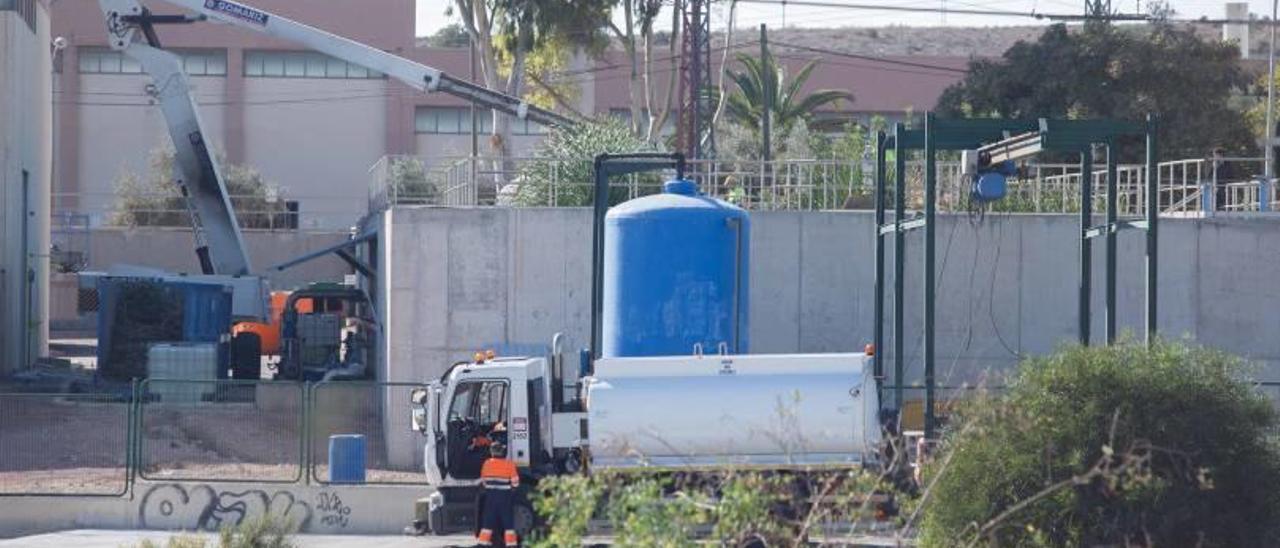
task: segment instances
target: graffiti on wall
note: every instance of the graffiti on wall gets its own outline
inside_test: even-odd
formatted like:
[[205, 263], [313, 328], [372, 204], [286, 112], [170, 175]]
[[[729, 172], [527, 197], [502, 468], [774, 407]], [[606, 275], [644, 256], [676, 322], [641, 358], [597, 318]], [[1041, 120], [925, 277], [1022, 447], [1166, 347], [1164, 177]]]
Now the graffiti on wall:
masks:
[[207, 485], [158, 484], [148, 488], [141, 498], [138, 511], [138, 524], [141, 528], [172, 530], [182, 529], [215, 531], [226, 525], [234, 526], [248, 519], [269, 515], [293, 525], [300, 531], [306, 531], [317, 524], [312, 515], [318, 514], [318, 524], [325, 529], [342, 529], [347, 527], [352, 509], [335, 493], [322, 491], [317, 493], [315, 501], [302, 500], [289, 490], [282, 489], [271, 492], [261, 489], [236, 490], [225, 488], [219, 490]]

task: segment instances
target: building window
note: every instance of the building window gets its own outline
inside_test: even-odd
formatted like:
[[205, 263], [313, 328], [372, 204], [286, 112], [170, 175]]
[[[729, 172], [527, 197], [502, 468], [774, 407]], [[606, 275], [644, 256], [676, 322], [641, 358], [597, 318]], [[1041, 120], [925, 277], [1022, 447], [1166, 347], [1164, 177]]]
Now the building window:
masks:
[[[420, 106], [415, 109], [415, 129], [416, 133], [441, 134], [469, 134], [471, 130], [470, 107], [438, 107]], [[546, 127], [528, 120], [521, 120], [511, 116], [512, 135], [540, 135], [546, 133]], [[478, 133], [490, 133], [492, 129], [492, 111], [487, 109], [477, 109]]]
[[257, 51], [245, 51], [244, 58], [244, 75], [250, 77], [324, 78], [345, 79], [375, 79], [384, 77], [381, 73], [316, 52], [290, 51]]
[[516, 135], [537, 135], [544, 134], [548, 131], [545, 126], [526, 119], [522, 120], [513, 117], [511, 121], [512, 127], [512, 133]]
[[36, 32], [36, 19], [37, 15], [36, 6], [36, 0], [0, 0], [0, 11], [16, 11], [26, 24], [31, 32]]
[[[440, 134], [469, 134], [472, 128], [471, 121], [471, 112], [469, 107], [438, 107], [420, 106], [415, 109], [415, 131], [419, 133]], [[491, 111], [480, 108], [477, 112], [477, 133], [491, 133], [492, 119]]]
[[[144, 71], [138, 62], [126, 56], [121, 52], [103, 48], [81, 47], [78, 53], [80, 73], [117, 74], [140, 74]], [[192, 49], [190, 50], [170, 50], [180, 56], [183, 62], [184, 71], [190, 76], [226, 76], [226, 51], [218, 49]]]

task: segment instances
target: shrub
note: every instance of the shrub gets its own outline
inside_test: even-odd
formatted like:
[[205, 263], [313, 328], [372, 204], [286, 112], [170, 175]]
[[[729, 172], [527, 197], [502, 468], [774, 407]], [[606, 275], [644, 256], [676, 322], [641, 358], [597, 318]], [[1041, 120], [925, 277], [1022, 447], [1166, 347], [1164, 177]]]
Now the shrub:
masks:
[[172, 535], [163, 545], [150, 540], [145, 540], [138, 544], [136, 548], [296, 548], [297, 544], [289, 538], [296, 530], [296, 525], [269, 515], [259, 517], [246, 519], [235, 525], [228, 525], [221, 528], [216, 543], [210, 544], [205, 537], [187, 534]]
[[[124, 171], [114, 182], [116, 199], [111, 223], [118, 226], [136, 227], [145, 226], [190, 227], [191, 221], [186, 202], [174, 180], [176, 157], [172, 145], [151, 150], [146, 176]], [[287, 226], [287, 207], [278, 189], [272, 185], [256, 170], [246, 166], [231, 164], [219, 156], [215, 160], [220, 166], [224, 184], [241, 228], [275, 228]]]
[[[657, 148], [634, 135], [624, 123], [614, 118], [595, 122], [584, 123], [568, 128], [554, 128], [536, 150], [532, 160], [522, 166], [513, 202], [521, 206], [590, 206], [594, 197], [594, 159], [598, 154], [609, 153], [660, 152]], [[661, 191], [661, 178], [656, 172], [635, 175], [635, 181], [643, 195]], [[618, 178], [611, 189], [609, 199], [610, 206], [629, 198], [629, 189], [619, 184], [623, 178]]]
[[1127, 340], [1111, 347], [1065, 349], [1053, 355], [1024, 362], [1004, 396], [979, 396], [961, 407], [938, 456], [926, 471], [922, 529], [922, 546], [982, 543], [1003, 546], [1180, 546], [1273, 546], [1280, 542], [1280, 456], [1268, 434], [1277, 418], [1269, 402], [1246, 381], [1243, 361], [1218, 352], [1174, 342], [1157, 342], [1151, 348]]

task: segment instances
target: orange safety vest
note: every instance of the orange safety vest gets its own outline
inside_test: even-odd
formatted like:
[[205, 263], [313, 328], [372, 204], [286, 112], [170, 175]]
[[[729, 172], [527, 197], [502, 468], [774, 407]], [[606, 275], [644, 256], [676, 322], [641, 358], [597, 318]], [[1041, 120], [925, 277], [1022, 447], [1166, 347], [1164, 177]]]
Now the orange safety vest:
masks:
[[484, 462], [480, 474], [483, 486], [487, 489], [509, 490], [519, 486], [519, 478], [516, 464], [511, 460], [504, 458], [489, 458]]

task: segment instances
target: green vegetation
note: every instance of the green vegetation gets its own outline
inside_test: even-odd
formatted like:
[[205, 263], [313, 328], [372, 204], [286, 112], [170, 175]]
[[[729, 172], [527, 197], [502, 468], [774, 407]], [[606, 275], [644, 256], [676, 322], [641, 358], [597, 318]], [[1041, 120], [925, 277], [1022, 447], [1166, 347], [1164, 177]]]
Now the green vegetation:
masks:
[[1053, 355], [1024, 362], [1005, 396], [983, 395], [962, 405], [938, 456], [926, 471], [922, 531], [923, 546], [982, 545], [1001, 546], [1275, 546], [1280, 540], [1280, 454], [1269, 435], [1276, 426], [1276, 412], [1246, 379], [1242, 361], [1221, 353], [1174, 342], [1157, 342], [1151, 349], [1128, 340], [1112, 347], [1068, 348]]
[[428, 180], [422, 160], [412, 157], [395, 157], [390, 160], [388, 167], [386, 184], [389, 190], [394, 193], [394, 201], [398, 204], [432, 204], [437, 203], [439, 196], [439, 189]]
[[[830, 540], [866, 532], [869, 525], [880, 516], [876, 503], [892, 490], [881, 478], [861, 470], [830, 470], [787, 474], [728, 469], [691, 475], [642, 472], [606, 472], [588, 476], [547, 477], [540, 483], [534, 505], [546, 525], [533, 536], [532, 546], [549, 547], [581, 546], [591, 518], [609, 521], [615, 546], [672, 547], [701, 545], [707, 535], [724, 546], [744, 546], [761, 541], [770, 546], [795, 545], [811, 535], [826, 535]], [[830, 525], [843, 524], [844, 529], [831, 535]], [[822, 504], [810, 505], [811, 500], [822, 500]]]
[[[1249, 84], [1241, 69], [1235, 44], [1203, 41], [1191, 30], [1160, 23], [1138, 28], [1093, 22], [1073, 31], [1060, 24], [1049, 27], [1035, 43], [1018, 42], [999, 59], [972, 60], [964, 80], [948, 89], [939, 100], [938, 111], [945, 116], [1029, 118], [1045, 117], [1143, 119], [1149, 112], [1160, 116], [1159, 134], [1161, 158], [1202, 157], [1218, 147], [1233, 155], [1251, 151], [1253, 139], [1242, 111], [1232, 108], [1231, 97]], [[1130, 145], [1125, 161], [1139, 157], [1141, 149]]]
[[[522, 206], [585, 206], [591, 204], [594, 196], [594, 158], [601, 153], [654, 152], [659, 150], [634, 134], [631, 129], [618, 120], [608, 119], [593, 123], [583, 124], [573, 128], [557, 128], [552, 130], [544, 141], [538, 145], [533, 160], [523, 165], [518, 178], [514, 202]], [[634, 175], [634, 182], [640, 194], [656, 193], [661, 189], [660, 173]], [[625, 201], [629, 194], [629, 189], [616, 184], [610, 191], [610, 205]]]
[[247, 519], [236, 525], [224, 526], [220, 531], [216, 543], [211, 544], [201, 537], [187, 534], [182, 534], [171, 537], [162, 545], [149, 540], [142, 541], [136, 548], [294, 548], [298, 546], [289, 538], [296, 530], [296, 526], [282, 521], [271, 516], [260, 517]]
[[[111, 221], [114, 225], [131, 227], [148, 226], [191, 227], [191, 220], [186, 203], [175, 180], [176, 154], [170, 145], [151, 150], [147, 173], [143, 176], [130, 171], [123, 172], [114, 182], [116, 197], [115, 211]], [[239, 224], [243, 228], [269, 228], [286, 226], [286, 207], [280, 192], [253, 168], [228, 162], [219, 154], [215, 159], [218, 163]]]
[[728, 76], [737, 88], [725, 98], [725, 112], [734, 123], [758, 132], [766, 105], [774, 117], [770, 120], [773, 130], [783, 135], [787, 134], [797, 121], [810, 122], [817, 111], [823, 107], [845, 101], [852, 102], [855, 97], [847, 90], [824, 89], [802, 94], [801, 90], [818, 64], [817, 60], [806, 63], [789, 81], [784, 67], [778, 64], [773, 56], [767, 52], [761, 57], [754, 57], [742, 54], [735, 56], [742, 67], [742, 71], [730, 71]]

